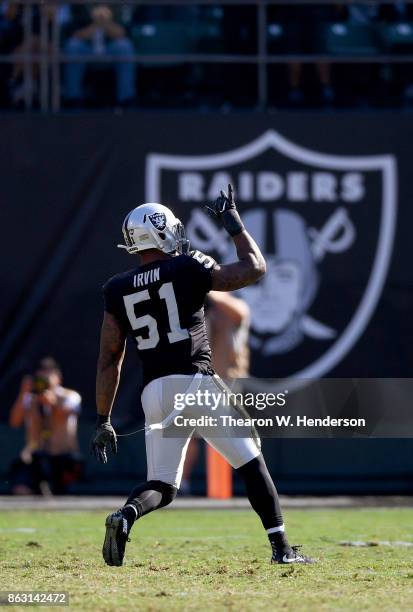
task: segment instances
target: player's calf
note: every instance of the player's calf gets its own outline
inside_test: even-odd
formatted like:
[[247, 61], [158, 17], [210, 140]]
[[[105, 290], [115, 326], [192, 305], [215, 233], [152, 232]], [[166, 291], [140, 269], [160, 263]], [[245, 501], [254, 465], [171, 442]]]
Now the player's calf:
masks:
[[278, 495], [277, 491], [263, 459], [262, 455], [259, 455], [236, 470], [244, 481], [248, 497], [252, 507], [258, 514], [267, 533], [272, 549], [272, 554], [271, 563], [303, 563], [307, 564], [315, 562], [310, 558], [298, 553], [298, 546], [290, 546], [285, 532], [282, 514]]
[[[134, 488], [130, 494], [124, 508], [129, 520], [135, 520], [157, 509], [164, 507], [169, 504], [175, 499], [177, 492], [177, 488], [171, 484], [158, 480], [150, 480]], [[135, 516], [133, 514], [128, 508], [133, 508]]]

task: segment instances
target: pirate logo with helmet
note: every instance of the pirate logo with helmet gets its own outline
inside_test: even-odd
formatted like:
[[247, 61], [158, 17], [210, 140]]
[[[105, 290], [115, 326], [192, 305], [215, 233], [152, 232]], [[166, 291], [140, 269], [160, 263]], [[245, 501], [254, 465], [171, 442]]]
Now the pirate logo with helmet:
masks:
[[164, 175], [168, 175], [168, 200], [177, 202], [193, 247], [210, 254], [223, 263], [234, 261], [236, 256], [232, 240], [202, 210], [203, 204], [214, 199], [229, 182], [234, 183], [236, 201], [246, 227], [260, 247], [267, 261], [267, 273], [258, 283], [240, 290], [239, 295], [249, 303], [251, 314], [251, 372], [253, 376], [275, 378], [289, 376], [320, 377], [339, 365], [360, 338], [371, 318], [380, 296], [390, 261], [396, 217], [396, 172], [393, 155], [353, 156], [337, 156], [306, 149], [288, 140], [277, 132], [269, 130], [248, 144], [228, 152], [202, 156], [153, 154], [148, 155], [146, 188], [148, 200], [159, 201], [165, 196]]

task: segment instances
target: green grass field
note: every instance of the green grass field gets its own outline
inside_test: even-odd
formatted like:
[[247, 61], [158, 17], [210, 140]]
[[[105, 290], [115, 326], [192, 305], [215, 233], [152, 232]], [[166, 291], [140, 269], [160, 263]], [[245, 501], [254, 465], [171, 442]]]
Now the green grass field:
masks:
[[247, 511], [160, 511], [141, 520], [133, 530], [125, 564], [122, 568], [107, 568], [101, 557], [105, 513], [87, 512], [0, 512], [0, 590], [64, 590], [70, 593], [70, 608], [89, 610], [277, 610], [397, 610], [413, 608], [413, 548], [397, 546], [343, 547], [338, 543], [343, 540], [389, 541], [413, 541], [413, 511], [409, 509], [331, 510], [287, 511], [285, 515], [292, 543], [304, 544], [306, 552], [320, 559], [315, 566], [270, 566], [270, 552], [266, 537], [254, 513]]

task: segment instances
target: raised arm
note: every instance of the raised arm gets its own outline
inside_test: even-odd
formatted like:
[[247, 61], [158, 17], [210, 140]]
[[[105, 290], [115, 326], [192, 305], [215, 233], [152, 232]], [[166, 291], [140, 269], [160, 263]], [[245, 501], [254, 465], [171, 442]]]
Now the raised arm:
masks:
[[110, 422], [110, 417], [119, 382], [120, 374], [125, 351], [126, 334], [122, 327], [114, 316], [105, 311], [100, 337], [100, 351], [97, 365], [96, 388], [97, 421], [96, 428], [91, 444], [91, 449], [97, 460], [103, 463], [107, 463], [106, 445], [111, 446], [112, 452], [117, 453], [117, 443], [116, 434]]
[[228, 196], [222, 190], [220, 195], [212, 205], [205, 207], [208, 213], [215, 219], [222, 222], [225, 228], [232, 238], [236, 248], [238, 261], [227, 265], [217, 265], [212, 272], [212, 289], [219, 291], [229, 291], [236, 290], [254, 283], [265, 274], [266, 264], [263, 256], [258, 246], [250, 235], [245, 229], [235, 205], [232, 186], [228, 185]]
[[9, 425], [14, 428], [18, 428], [22, 425], [24, 420], [25, 404], [25, 399], [32, 390], [32, 380], [31, 376], [25, 376], [22, 381], [20, 388], [19, 393], [11, 409], [9, 420]]

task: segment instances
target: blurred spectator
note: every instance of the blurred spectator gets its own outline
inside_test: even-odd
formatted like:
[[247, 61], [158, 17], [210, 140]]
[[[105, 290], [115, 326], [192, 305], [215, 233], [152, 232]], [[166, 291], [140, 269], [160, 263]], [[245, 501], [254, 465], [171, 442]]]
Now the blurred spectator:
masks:
[[379, 10], [379, 6], [372, 4], [366, 4], [354, 2], [355, 3], [349, 3], [347, 7], [348, 17], [348, 22], [358, 24], [370, 24], [377, 18]]
[[248, 343], [250, 314], [248, 305], [241, 299], [227, 293], [212, 291], [208, 294], [207, 309], [207, 317], [208, 335], [212, 353], [212, 365], [217, 374], [226, 381], [230, 381], [247, 377], [249, 372], [249, 352]]
[[[0, 54], [8, 54], [20, 43], [22, 36], [22, 30], [21, 25], [16, 18], [17, 7], [0, 1]], [[11, 65], [4, 63], [0, 63], [0, 107], [9, 103], [9, 99], [8, 82], [10, 77]]]
[[23, 40], [23, 7], [19, 5], [5, 3], [6, 5], [6, 14], [8, 17], [8, 30], [10, 33], [10, 37], [14, 42], [11, 49], [15, 60], [12, 70], [9, 83], [9, 92], [10, 100], [13, 106], [18, 106], [23, 104], [25, 93], [25, 87], [29, 87], [31, 96], [35, 103], [38, 95], [39, 85], [39, 75], [40, 71], [38, 62], [31, 62], [31, 82], [25, 84], [23, 79], [24, 69], [24, 63], [21, 56], [32, 53], [37, 54], [41, 52], [40, 23], [42, 16], [46, 16], [48, 31], [48, 40], [50, 40], [53, 21], [57, 19], [62, 26], [68, 20], [70, 15], [68, 6], [64, 4], [59, 5], [47, 4], [40, 7], [32, 6], [31, 36]]
[[[115, 20], [112, 10], [109, 6], [102, 4], [91, 9], [87, 24], [75, 30], [65, 44], [65, 53], [74, 58], [84, 55], [90, 54], [110, 57], [134, 55], [134, 46], [127, 36], [125, 28]], [[65, 96], [70, 105], [81, 105], [85, 96], [84, 95], [83, 81], [87, 65], [83, 62], [67, 63], [65, 71]], [[126, 106], [132, 103], [135, 97], [135, 65], [130, 62], [118, 62], [114, 64], [117, 80], [117, 100], [119, 104]]]
[[402, 1], [397, 0], [391, 4], [380, 4], [377, 8], [378, 17], [381, 21], [385, 21], [389, 23], [397, 22], [402, 21], [412, 21], [413, 15], [413, 8], [412, 4]]
[[16, 494], [40, 493], [44, 495], [64, 492], [67, 485], [79, 478], [82, 465], [80, 460], [77, 436], [77, 425], [81, 404], [81, 396], [75, 391], [62, 387], [62, 375], [58, 365], [51, 357], [42, 359], [34, 375], [23, 378], [18, 396], [11, 410], [9, 421], [11, 427], [17, 428], [24, 424], [26, 435], [26, 443], [17, 460], [13, 464], [11, 470], [12, 492]]
[[[401, 85], [401, 94], [403, 102], [408, 106], [411, 107], [413, 103], [413, 89], [411, 64], [400, 64], [394, 63], [383, 67], [388, 81]], [[399, 23], [404, 24], [413, 22], [413, 5], [410, 3], [397, 1], [391, 4], [381, 4], [378, 8], [378, 17], [381, 22], [385, 22], [389, 24], [395, 24]], [[411, 43], [407, 46], [402, 47], [404, 53], [411, 53], [413, 49]]]
[[225, 42], [225, 52], [237, 54], [252, 54], [257, 53], [258, 49], [257, 32], [257, 11], [255, 6], [242, 5], [236, 6], [226, 5], [222, 7], [223, 34]]
[[[62, 64], [65, 96], [69, 106], [82, 106], [85, 98], [84, 76], [88, 67], [93, 66], [95, 76], [93, 83], [100, 104], [111, 103], [112, 85], [108, 86], [107, 64], [104, 71], [97, 70], [96, 65], [102, 66], [102, 62], [76, 62], [81, 54], [104, 57], [134, 55], [134, 48], [127, 31], [130, 25], [132, 36], [139, 37], [137, 23], [146, 25], [156, 33], [157, 25], [166, 27], [158, 38], [161, 50], [170, 37], [163, 33], [171, 27], [171, 49], [176, 44], [178, 52], [253, 54], [257, 53], [257, 6], [207, 5], [163, 6], [155, 4], [133, 5], [121, 1], [115, 6], [100, 3], [93, 5], [48, 2], [31, 6], [31, 35], [23, 41], [24, 1], [20, 4], [0, 0], [0, 53], [13, 54], [14, 64], [0, 63], [0, 104], [11, 102], [13, 106], [22, 106], [28, 93], [36, 106], [39, 89], [40, 62], [30, 62], [30, 78], [25, 80], [23, 56], [41, 51], [40, 28], [42, 14], [47, 17], [49, 46], [53, 22], [58, 22], [62, 36], [62, 47], [73, 60]], [[334, 68], [334, 81], [329, 61], [310, 64], [293, 61], [286, 66], [268, 64], [269, 96], [274, 98], [275, 106], [287, 96], [289, 104], [299, 106], [322, 102], [328, 106], [337, 99], [337, 104], [364, 104], [379, 99], [386, 104], [403, 96], [405, 103], [413, 104], [413, 89], [410, 63], [366, 64], [359, 63], [357, 72], [353, 70], [354, 64], [337, 63]], [[413, 21], [413, 3], [397, 0], [391, 3], [341, 2], [326, 4], [295, 5], [272, 3], [267, 5], [268, 53], [310, 54], [330, 52], [325, 25], [344, 21], [357, 32], [373, 33], [372, 40], [388, 54], [411, 53], [408, 40], [389, 43], [385, 40], [386, 30], [384, 24], [401, 24]], [[252, 105], [255, 100], [256, 66], [238, 65], [207, 63], [154, 65], [143, 70], [144, 89], [163, 106], [173, 101], [182, 105], [198, 103], [203, 109], [215, 104], [227, 109], [232, 105]], [[128, 107], [135, 99], [135, 64], [131, 62], [115, 62], [109, 66], [116, 74], [118, 103]], [[285, 70], [289, 88], [279, 86]], [[185, 34], [181, 38], [175, 25], [181, 25]], [[385, 86], [381, 92], [376, 91], [384, 82]], [[239, 79], [238, 71], [242, 69], [243, 79]]]
[[[291, 62], [289, 65], [289, 101], [293, 104], [301, 104], [304, 100], [304, 93], [302, 87], [302, 82], [303, 64], [298, 62]], [[326, 62], [318, 62], [315, 64], [316, 72], [320, 85], [321, 100], [328, 105], [334, 101], [335, 95], [331, 80], [331, 65]]]
[[[339, 7], [335, 6], [321, 5], [278, 6], [270, 5], [268, 9], [268, 23], [280, 23], [286, 32], [284, 52], [294, 54], [311, 54], [323, 52], [323, 28], [326, 23], [336, 20], [339, 16]], [[302, 105], [305, 100], [305, 94], [303, 82], [303, 64], [299, 62], [291, 62], [288, 66], [289, 102], [294, 105]], [[321, 100], [328, 105], [334, 101], [335, 95], [331, 75], [331, 65], [327, 62], [316, 62], [314, 66], [317, 79], [320, 89]]]
[[[0, 54], [11, 54], [14, 49], [20, 44], [23, 36], [23, 31], [20, 16], [20, 11], [17, 5], [11, 4], [7, 2], [0, 2]], [[10, 101], [9, 80], [10, 82], [12, 68], [10, 64], [1, 63], [0, 66], [0, 98], [2, 102], [9, 103]]]
[[9, 53], [21, 42], [23, 34], [20, 16], [20, 11], [18, 6], [7, 2], [0, 2], [0, 53]]
[[[238, 379], [247, 378], [249, 371], [249, 350], [248, 343], [250, 314], [249, 307], [243, 300], [223, 292], [211, 291], [208, 295], [206, 305], [208, 334], [212, 355], [212, 365], [217, 374], [227, 383], [235, 381], [237, 385], [243, 382]], [[193, 437], [189, 444], [185, 461], [180, 491], [185, 495], [191, 494], [191, 475], [199, 454], [199, 439]], [[232, 392], [241, 392], [240, 388], [234, 389], [232, 385]]]
[[[405, 23], [413, 21], [413, 5], [406, 2], [396, 1], [392, 3], [365, 4], [356, 2], [348, 4], [345, 9], [348, 23], [359, 26], [375, 26], [379, 24], [406, 24], [407, 30], [410, 26]], [[395, 99], [399, 99], [400, 94], [404, 103], [410, 106], [413, 102], [413, 88], [411, 76], [411, 64], [401, 64], [395, 63], [382, 64], [380, 70], [380, 77], [386, 89], [382, 96], [397, 94]], [[401, 49], [405, 53], [411, 53], [412, 49], [410, 40], [407, 47], [405, 44], [399, 48], [391, 46], [385, 48], [386, 52], [397, 54]], [[374, 91], [373, 85], [372, 70], [366, 77], [369, 92]], [[400, 31], [403, 31], [403, 25], [401, 25]], [[386, 46], [389, 41], [385, 40]]]

